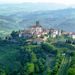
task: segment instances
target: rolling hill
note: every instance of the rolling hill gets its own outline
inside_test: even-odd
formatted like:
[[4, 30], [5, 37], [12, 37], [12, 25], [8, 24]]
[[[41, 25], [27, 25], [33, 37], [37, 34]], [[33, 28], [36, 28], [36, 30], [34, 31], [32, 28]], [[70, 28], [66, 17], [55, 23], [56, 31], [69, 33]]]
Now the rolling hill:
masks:
[[[34, 6], [38, 6], [38, 3], [37, 5], [33, 5], [31, 10], [28, 8], [31, 8], [26, 5], [27, 6], [23, 7], [24, 5], [24, 4], [19, 6], [15, 5], [13, 6], [11, 5], [12, 7], [9, 5], [6, 7], [5, 6], [7, 5], [0, 7], [1, 8], [0, 11], [1, 9], [0, 16], [0, 34], [2, 34], [0, 35], [9, 33], [13, 30], [15, 30], [24, 29], [30, 26], [31, 25], [35, 24], [35, 21], [38, 20], [39, 20], [42, 26], [48, 28], [56, 28], [63, 29], [63, 30], [75, 32], [75, 8], [66, 8], [68, 7], [64, 8], [63, 6], [63, 10], [61, 6], [61, 10], [59, 7], [58, 9], [58, 6], [54, 9], [55, 6], [49, 9], [49, 7], [53, 6], [51, 4], [50, 6], [48, 5], [47, 7], [47, 4], [45, 9], [43, 9], [43, 5], [40, 4], [41, 7], [42, 5], [41, 9], [39, 6], [37, 9], [38, 10], [33, 10], [37, 7], [33, 8]], [[13, 9], [9, 9], [8, 11], [9, 6], [10, 8], [11, 8]], [[3, 11], [4, 9], [5, 9], [5, 11]], [[6, 9], [5, 8], [7, 8], [7, 11]], [[48, 7], [48, 10], [47, 8]], [[29, 9], [26, 9], [27, 8]]]

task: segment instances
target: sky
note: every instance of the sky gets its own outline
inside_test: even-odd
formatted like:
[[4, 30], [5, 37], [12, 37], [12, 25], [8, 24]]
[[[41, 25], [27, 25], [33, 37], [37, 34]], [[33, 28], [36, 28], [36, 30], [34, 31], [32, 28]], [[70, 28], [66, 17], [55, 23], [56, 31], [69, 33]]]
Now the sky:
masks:
[[4, 4], [2, 3], [6, 4], [4, 3], [18, 3], [31, 2], [35, 3], [38, 2], [42, 2], [46, 3], [44, 2], [51, 3], [56, 3], [68, 5], [68, 6], [75, 5], [75, 0], [0, 0], [0, 3]]

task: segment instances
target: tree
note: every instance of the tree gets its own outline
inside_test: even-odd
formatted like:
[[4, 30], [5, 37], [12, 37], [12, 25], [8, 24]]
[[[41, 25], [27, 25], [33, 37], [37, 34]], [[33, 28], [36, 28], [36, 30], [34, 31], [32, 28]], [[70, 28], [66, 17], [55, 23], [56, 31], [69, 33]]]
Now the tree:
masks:
[[19, 33], [18, 35], [18, 32], [13, 31], [11, 34], [12, 37], [14, 38], [18, 37]]
[[29, 74], [33, 74], [34, 72], [34, 63], [28, 63], [26, 64], [25, 64], [24, 68], [26, 73], [29, 75]]
[[53, 45], [52, 45], [48, 43], [42, 43], [41, 45], [44, 50], [50, 52], [56, 49], [55, 48]]
[[5, 71], [2, 69], [0, 69], [0, 75], [6, 75]]
[[75, 68], [69, 68], [68, 73], [68, 75], [75, 75]]
[[46, 71], [46, 75], [51, 75], [51, 71], [49, 67], [47, 67]]
[[37, 60], [36, 54], [32, 52], [31, 55], [31, 62], [36, 62]]

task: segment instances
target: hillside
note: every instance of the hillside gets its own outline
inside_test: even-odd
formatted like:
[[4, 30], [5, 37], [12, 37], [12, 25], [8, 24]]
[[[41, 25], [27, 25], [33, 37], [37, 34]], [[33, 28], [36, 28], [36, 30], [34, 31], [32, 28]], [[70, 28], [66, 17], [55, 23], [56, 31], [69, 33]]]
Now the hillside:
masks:
[[[53, 39], [49, 37], [50, 41], [51, 40], [49, 43], [49, 41], [44, 43], [44, 42], [38, 45], [39, 44], [27, 44], [25, 41], [27, 40], [20, 38], [15, 39], [15, 40], [19, 39], [18, 40], [17, 42], [12, 42], [9, 40], [4, 39], [6, 40], [4, 40], [0, 39], [0, 75], [61, 75], [61, 71], [62, 73], [62, 75], [70, 75], [70, 72], [72, 73], [71, 75], [75, 75], [75, 65], [74, 67], [75, 63], [75, 44], [66, 43], [57, 41], [57, 42], [54, 41], [54, 43], [51, 43], [51, 41], [53, 40], [57, 40], [57, 38], [55, 38]], [[69, 69], [72, 68], [72, 71]], [[68, 72], [69, 74], [67, 74]]]

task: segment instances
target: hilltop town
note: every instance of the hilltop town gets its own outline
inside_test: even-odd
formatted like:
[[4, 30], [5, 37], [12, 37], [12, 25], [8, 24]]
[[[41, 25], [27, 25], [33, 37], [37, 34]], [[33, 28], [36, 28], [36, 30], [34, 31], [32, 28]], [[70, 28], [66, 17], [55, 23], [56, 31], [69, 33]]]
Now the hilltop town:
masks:
[[[53, 29], [53, 28], [49, 28], [48, 30], [47, 28], [43, 28], [43, 26], [39, 23], [39, 21], [36, 21], [36, 23], [28, 28], [23, 30], [16, 31], [16, 32], [14, 31], [11, 33], [10, 37], [8, 37], [9, 40], [13, 41], [13, 42], [16, 42], [15, 38], [17, 37], [17, 38], [26, 39], [26, 41], [27, 43], [41, 44], [42, 42], [45, 42], [48, 41], [49, 38], [51, 38], [51, 39], [59, 38], [59, 37], [64, 37], [65, 40], [62, 41], [66, 41], [66, 40], [72, 41], [72, 42], [75, 42], [73, 41], [75, 39], [75, 33], [72, 32], [67, 32], [59, 29]], [[72, 39], [70, 40], [70, 39]], [[9, 38], [10, 38], [10, 39]], [[62, 39], [62, 38], [61, 38]], [[67, 39], [66, 39], [67, 38]], [[69, 38], [69, 39], [68, 39]]]

